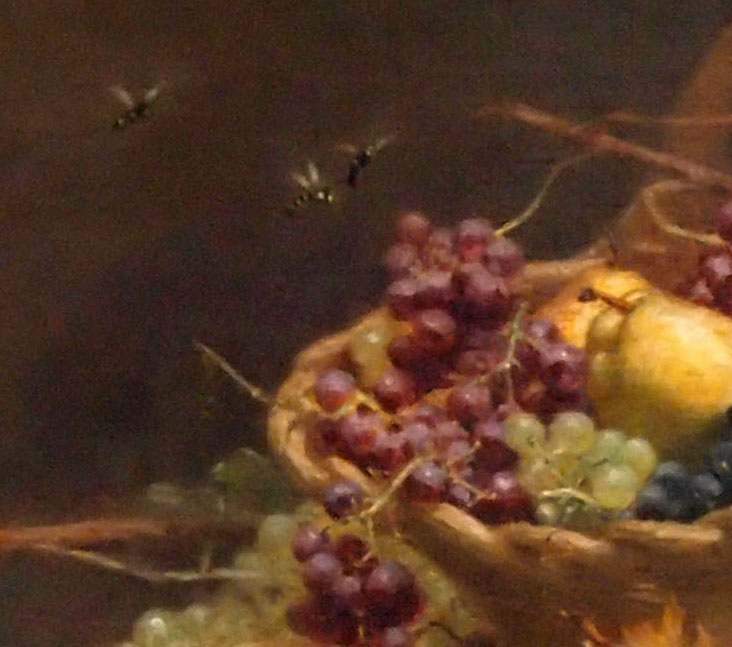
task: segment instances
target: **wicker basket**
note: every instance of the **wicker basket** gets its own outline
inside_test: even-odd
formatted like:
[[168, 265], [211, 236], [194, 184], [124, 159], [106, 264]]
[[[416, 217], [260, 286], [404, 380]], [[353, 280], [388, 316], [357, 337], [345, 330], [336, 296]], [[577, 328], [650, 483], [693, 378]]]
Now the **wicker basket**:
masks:
[[[389, 520], [395, 520], [404, 536], [431, 555], [454, 574], [468, 596], [483, 609], [509, 646], [580, 645], [579, 629], [562, 614], [563, 609], [617, 625], [657, 611], [669, 592], [675, 592], [682, 605], [714, 635], [732, 635], [732, 614], [725, 609], [732, 596], [732, 509], [717, 511], [692, 524], [627, 521], [610, 524], [599, 534], [587, 535], [572, 531], [520, 523], [491, 527], [450, 505], [407, 505], [396, 500], [388, 512]], [[355, 466], [337, 457], [322, 458], [308, 445], [312, 417], [299, 412], [296, 402], [311, 389], [320, 370], [339, 363], [351, 338], [373, 323], [381, 311], [375, 311], [347, 330], [318, 341], [298, 356], [291, 374], [279, 390], [277, 401], [269, 416], [269, 443], [295, 483], [316, 497], [328, 483], [347, 478], [360, 482], [367, 492], [374, 494], [379, 488]]]

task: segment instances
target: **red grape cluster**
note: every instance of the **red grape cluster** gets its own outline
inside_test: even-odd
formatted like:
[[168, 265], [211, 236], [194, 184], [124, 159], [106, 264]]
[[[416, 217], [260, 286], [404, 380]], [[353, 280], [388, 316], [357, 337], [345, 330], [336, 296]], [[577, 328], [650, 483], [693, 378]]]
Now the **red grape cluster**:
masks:
[[[474, 218], [460, 222], [454, 232], [447, 229], [433, 229], [425, 216], [409, 212], [397, 224], [397, 242], [386, 254], [385, 265], [392, 281], [387, 290], [387, 301], [394, 316], [407, 323], [408, 332], [394, 338], [387, 349], [392, 365], [373, 386], [374, 394], [388, 411], [411, 403], [423, 392], [464, 380], [477, 378], [491, 388], [491, 399], [495, 407], [521, 408], [547, 418], [558, 411], [583, 409], [586, 366], [583, 351], [564, 342], [553, 324], [539, 320], [524, 322], [510, 358], [511, 336], [506, 330], [515, 319], [520, 302], [516, 282], [524, 263], [521, 249], [507, 238], [495, 234], [487, 220]], [[509, 358], [512, 366], [502, 366]]]
[[349, 646], [364, 645], [371, 647], [411, 647], [414, 643], [413, 625], [423, 610], [423, 596], [412, 573], [399, 561], [378, 559], [363, 538], [347, 532], [334, 539], [327, 531], [310, 525], [300, 527], [293, 541], [293, 552], [297, 560], [303, 564], [303, 578], [308, 594], [307, 598], [290, 606], [287, 613], [288, 623], [292, 630], [319, 643]]
[[699, 304], [716, 309], [725, 314], [732, 315], [732, 200], [722, 204], [717, 211], [715, 219], [715, 227], [720, 238], [724, 241], [724, 245], [704, 249], [699, 264], [697, 275], [682, 285], [679, 290], [683, 296]]

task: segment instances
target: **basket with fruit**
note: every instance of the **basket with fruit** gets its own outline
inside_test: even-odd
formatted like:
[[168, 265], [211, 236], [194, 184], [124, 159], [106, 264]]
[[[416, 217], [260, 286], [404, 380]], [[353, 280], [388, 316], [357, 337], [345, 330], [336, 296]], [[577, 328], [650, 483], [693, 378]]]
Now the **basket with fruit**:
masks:
[[[452, 230], [434, 228], [422, 214], [408, 213], [397, 224], [396, 242], [384, 259], [390, 278], [385, 304], [342, 333], [318, 341], [298, 356], [291, 374], [279, 390], [269, 417], [269, 443], [296, 483], [323, 500], [333, 519], [356, 519], [394, 529], [450, 570], [511, 644], [570, 644], [577, 631], [563, 612], [580, 613], [622, 625], [645, 605], [666, 601], [670, 591], [710, 629], [718, 629], [726, 596], [732, 593], [732, 509], [732, 422], [727, 418], [732, 399], [732, 264], [726, 223], [732, 216], [722, 209], [718, 234], [700, 237], [706, 248], [653, 231], [668, 258], [699, 270], [678, 295], [658, 288], [642, 275], [596, 256], [571, 260], [571, 278], [551, 264], [526, 264], [517, 245], [483, 219], [465, 219]], [[633, 241], [618, 256], [627, 267], [643, 268], [641, 238], [630, 236]], [[632, 233], [640, 222], [650, 231], [648, 210], [639, 209], [620, 225]], [[564, 287], [549, 298], [552, 277]], [[661, 273], [667, 287], [677, 279]], [[657, 266], [646, 273], [657, 280]]]

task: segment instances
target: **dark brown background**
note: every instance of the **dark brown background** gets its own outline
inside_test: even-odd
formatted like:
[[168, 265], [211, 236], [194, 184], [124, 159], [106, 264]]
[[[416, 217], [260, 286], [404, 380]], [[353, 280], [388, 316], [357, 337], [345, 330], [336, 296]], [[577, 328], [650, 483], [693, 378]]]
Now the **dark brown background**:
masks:
[[[273, 389], [299, 347], [370, 307], [383, 285], [377, 264], [397, 210], [417, 206], [447, 223], [476, 211], [504, 220], [524, 206], [535, 192], [551, 160], [571, 149], [544, 135], [508, 124], [478, 125], [468, 115], [482, 103], [513, 97], [581, 119], [623, 107], [657, 114], [669, 108], [703, 52], [732, 14], [726, 2], [513, 1], [509, 2], [302, 2], [11, 0], [0, 11], [0, 516], [4, 521], [37, 522], [81, 517], [158, 479], [198, 479], [220, 455], [245, 442], [261, 442], [262, 411], [248, 402], [225, 400], [230, 409], [203, 423], [194, 391], [204, 384], [190, 343], [195, 337], [215, 346], [254, 381]], [[138, 611], [173, 595], [95, 572], [26, 556], [0, 560], [0, 643], [11, 645], [92, 645], [123, 636]], [[537, 221], [518, 234], [532, 256], [555, 257], [587, 243], [630, 196], [642, 170], [633, 164], [599, 161], [566, 177]], [[338, 142], [362, 142], [392, 131], [399, 137], [364, 174], [362, 187], [351, 195], [339, 186], [342, 209], [305, 211], [301, 219], [288, 220], [280, 210], [294, 195], [286, 174], [313, 158], [331, 178], [342, 179], [348, 161], [332, 149]], [[162, 79], [167, 83], [150, 121], [116, 133], [110, 127], [119, 109], [105, 89], [118, 82], [138, 93]]]

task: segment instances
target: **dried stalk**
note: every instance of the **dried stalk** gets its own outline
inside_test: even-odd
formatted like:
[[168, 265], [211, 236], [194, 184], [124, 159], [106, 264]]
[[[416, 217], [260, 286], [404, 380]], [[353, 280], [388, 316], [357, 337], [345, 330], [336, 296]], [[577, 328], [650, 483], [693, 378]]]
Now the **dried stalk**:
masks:
[[578, 124], [544, 112], [524, 104], [519, 103], [500, 106], [488, 106], [479, 110], [476, 116], [480, 119], [487, 119], [496, 115], [512, 118], [556, 135], [566, 137], [589, 147], [596, 151], [606, 151], [641, 161], [659, 168], [672, 171], [684, 177], [691, 182], [703, 186], [719, 188], [732, 192], [732, 176], [715, 169], [669, 153], [660, 152], [610, 135], [596, 125]]

